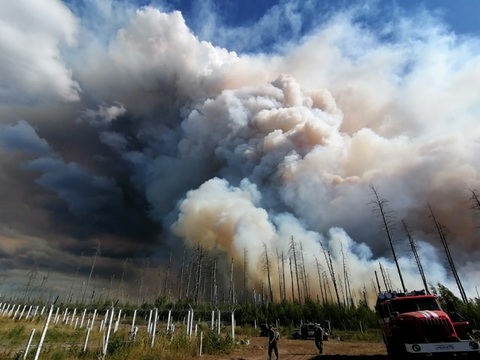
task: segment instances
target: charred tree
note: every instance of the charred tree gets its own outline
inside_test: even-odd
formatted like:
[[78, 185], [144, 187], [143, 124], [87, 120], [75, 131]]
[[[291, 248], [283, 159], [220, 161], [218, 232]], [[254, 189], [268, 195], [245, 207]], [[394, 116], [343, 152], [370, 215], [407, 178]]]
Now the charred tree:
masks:
[[391, 291], [393, 290], [393, 286], [386, 271], [380, 262], [379, 261], [379, 265], [381, 273], [386, 290], [387, 291]]
[[387, 210], [388, 201], [380, 197], [376, 188], [372, 184], [371, 188], [374, 198], [371, 203], [372, 203], [374, 207], [374, 211], [377, 211], [381, 221], [383, 227], [387, 236], [398, 273], [403, 291], [406, 292], [406, 289], [401, 271], [396, 254], [393, 243], [393, 239], [391, 234], [392, 224], [392, 217], [391, 212]]
[[346, 260], [345, 253], [343, 249], [343, 244], [341, 244], [341, 251], [342, 255], [343, 267], [344, 278], [345, 288], [346, 304], [351, 306], [352, 308], [354, 305], [354, 303], [350, 285], [348, 269], [346, 264]]
[[93, 261], [91, 267], [88, 279], [86, 284], [84, 290], [82, 298], [82, 304], [84, 304], [86, 293], [86, 292], [89, 287], [91, 279], [94, 269], [97, 259], [100, 255], [100, 243], [98, 243], [96, 249], [96, 250]]
[[194, 304], [198, 304], [199, 300], [200, 290], [202, 275], [202, 269], [204, 256], [204, 252], [203, 248], [199, 245], [198, 244], [196, 253], [195, 272], [196, 278], [194, 292]]
[[325, 303], [325, 295], [323, 289], [322, 278], [322, 274], [321, 272], [322, 268], [319, 261], [317, 257], [315, 256], [314, 258], [317, 271], [318, 278], [319, 284], [319, 289], [322, 301], [322, 303], [326, 304]]
[[282, 299], [283, 289], [282, 279], [281, 272], [281, 258], [277, 247], [276, 251], [277, 259], [277, 269], [279, 285], [279, 291], [280, 299]]
[[329, 250], [327, 251], [323, 245], [322, 243], [321, 246], [324, 254], [328, 269], [330, 274], [334, 289], [338, 305], [341, 306], [341, 303], [336, 279], [331, 254]]
[[172, 260], [172, 257], [173, 255], [171, 251], [169, 255], [169, 260], [167, 266], [164, 284], [164, 290], [163, 292], [165, 297], [170, 297], [170, 272]]
[[186, 295], [186, 292], [184, 290], [184, 284], [185, 266], [186, 248], [184, 245], [183, 249], [181, 261], [181, 267], [179, 277], [181, 278], [179, 279], [180, 283], [177, 296], [180, 298], [181, 298]]
[[273, 294], [271, 278], [271, 265], [268, 251], [267, 247], [265, 243], [263, 243], [264, 251], [264, 269], [267, 273], [268, 288], [269, 294], [270, 302], [273, 303]]
[[128, 258], [126, 258], [122, 267], [122, 273], [121, 277], [117, 291], [117, 299], [121, 299], [122, 303], [124, 302], [124, 280], [127, 264], [128, 262]]
[[72, 302], [73, 298], [73, 289], [81, 266], [79, 265], [78, 264], [77, 269], [74, 278], [73, 278], [69, 293], [67, 299], [66, 303], [68, 304]]
[[285, 258], [283, 250], [282, 251], [281, 255], [282, 271], [282, 277], [283, 289], [282, 298], [285, 302], [286, 300], [286, 289], [285, 272]]
[[243, 299], [244, 303], [247, 303], [248, 285], [248, 279], [247, 275], [248, 265], [248, 253], [246, 248], [244, 248], [244, 261], [243, 265], [244, 269], [243, 276]]
[[427, 294], [431, 293], [429, 291], [427, 282], [425, 274], [416, 247], [415, 239], [412, 237], [405, 221], [406, 220], [402, 220], [402, 224], [407, 235], [412, 251], [415, 260], [422, 280], [426, 292]]
[[472, 196], [470, 199], [473, 203], [473, 204], [472, 208], [480, 212], [480, 200], [479, 196], [475, 190], [471, 190]]
[[215, 255], [213, 260], [212, 273], [211, 295], [211, 303], [215, 306], [219, 305], [218, 304], [218, 295], [217, 274], [217, 265], [218, 259], [217, 255]]
[[234, 276], [234, 260], [235, 259], [231, 258], [230, 277], [229, 297], [229, 300], [232, 305], [235, 304], [235, 295]]
[[301, 263], [301, 275], [303, 284], [303, 288], [305, 296], [305, 299], [310, 299], [309, 289], [308, 282], [308, 278], [305, 265], [304, 256], [303, 246], [301, 242], [300, 241], [299, 249], [300, 247]]
[[428, 204], [432, 219], [436, 228], [439, 237], [444, 248], [445, 253], [450, 267], [453, 275], [458, 287], [461, 296], [464, 303], [466, 304], [468, 303], [468, 299], [458, 274], [457, 270], [450, 252], [449, 246], [446, 238], [446, 234], [443, 226], [437, 222], [436, 218], [430, 204]]
[[291, 286], [292, 298], [292, 302], [296, 301], [295, 300], [295, 294], [294, 281], [292, 265], [292, 256], [289, 256], [289, 266], [290, 270]]
[[298, 271], [297, 255], [297, 251], [295, 246], [295, 242], [293, 236], [291, 237], [290, 250], [290, 251], [293, 257], [294, 262], [295, 276], [297, 285], [297, 289], [298, 301], [301, 302], [301, 295], [299, 278]]

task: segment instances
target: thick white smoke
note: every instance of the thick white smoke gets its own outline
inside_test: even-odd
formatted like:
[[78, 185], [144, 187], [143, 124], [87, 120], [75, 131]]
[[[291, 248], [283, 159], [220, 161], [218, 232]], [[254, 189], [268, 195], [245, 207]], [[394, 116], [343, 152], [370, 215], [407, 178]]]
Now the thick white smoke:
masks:
[[[273, 53], [242, 54], [201, 39], [192, 31], [179, 11], [168, 12], [152, 6], [129, 12], [128, 7], [109, 8], [110, 19], [120, 19], [116, 30], [98, 34], [59, 1], [48, 0], [40, 12], [34, 1], [21, 0], [8, 5], [0, 17], [0, 29], [8, 30], [9, 36], [0, 35], [0, 101], [0, 164], [5, 171], [0, 179], [4, 200], [1, 252], [8, 260], [1, 267], [10, 271], [27, 264], [13, 259], [13, 245], [49, 237], [46, 254], [77, 254], [101, 240], [105, 255], [118, 266], [137, 247], [139, 257], [154, 252], [163, 256], [185, 244], [220, 250], [241, 266], [245, 249], [249, 255], [249, 275], [258, 283], [265, 279], [263, 268], [266, 247], [276, 269], [277, 253], [287, 253], [293, 239], [302, 248], [311, 284], [315, 286], [317, 273], [316, 260], [328, 272], [322, 246], [331, 252], [336, 274], [343, 274], [345, 265], [355, 289], [370, 288], [380, 261], [389, 271], [394, 286], [400, 287], [387, 240], [372, 205], [372, 184], [391, 209], [395, 244], [408, 289], [423, 287], [399, 220], [405, 219], [418, 243], [418, 249], [429, 283], [443, 282], [455, 290], [428, 209], [429, 202], [439, 220], [448, 230], [452, 253], [469, 296], [474, 296], [475, 280], [479, 275], [477, 235], [478, 215], [470, 209], [470, 190], [480, 190], [479, 166], [480, 121], [480, 67], [478, 39], [458, 37], [426, 14], [418, 15], [422, 19], [394, 18], [379, 34], [360, 24], [351, 11], [337, 14], [297, 42], [290, 42]], [[35, 33], [24, 28], [35, 12]], [[26, 260], [36, 258], [22, 245]], [[16, 179], [23, 185], [10, 193]], [[236, 30], [244, 43], [245, 29]], [[31, 222], [25, 219], [24, 212], [34, 215]], [[35, 199], [24, 206], [25, 197]], [[225, 38], [233, 39], [231, 28]]]

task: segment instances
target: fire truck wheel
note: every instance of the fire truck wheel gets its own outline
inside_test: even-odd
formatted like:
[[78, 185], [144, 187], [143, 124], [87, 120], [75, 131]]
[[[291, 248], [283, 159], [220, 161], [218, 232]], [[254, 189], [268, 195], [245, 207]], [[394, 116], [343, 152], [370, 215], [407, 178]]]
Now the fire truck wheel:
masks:
[[406, 360], [409, 354], [408, 355], [406, 351], [403, 344], [399, 344], [391, 339], [388, 341], [386, 345], [388, 357], [393, 360]]

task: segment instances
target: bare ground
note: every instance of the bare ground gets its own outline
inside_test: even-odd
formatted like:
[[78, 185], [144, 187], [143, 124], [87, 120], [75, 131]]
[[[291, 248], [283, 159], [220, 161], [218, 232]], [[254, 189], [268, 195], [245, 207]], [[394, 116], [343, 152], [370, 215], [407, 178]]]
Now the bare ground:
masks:
[[[313, 340], [295, 340], [286, 338], [282, 338], [279, 342], [279, 360], [319, 360], [324, 358], [330, 360], [340, 359], [357, 360], [387, 360], [385, 348], [383, 343], [379, 342], [346, 341], [332, 340], [324, 341], [324, 353], [319, 356]], [[221, 359], [236, 360], [264, 360], [268, 359], [267, 348], [268, 338], [260, 337], [252, 337], [249, 345], [242, 345], [231, 354], [220, 356], [213, 356], [207, 355], [201, 357], [206, 360], [217, 360]], [[271, 358], [275, 359], [273, 353]]]

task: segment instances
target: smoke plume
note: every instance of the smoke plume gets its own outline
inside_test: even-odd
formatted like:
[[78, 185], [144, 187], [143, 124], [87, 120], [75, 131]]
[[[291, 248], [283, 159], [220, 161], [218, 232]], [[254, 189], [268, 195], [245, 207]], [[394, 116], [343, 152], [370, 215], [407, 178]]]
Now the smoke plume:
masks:
[[430, 14], [421, 12], [414, 17], [395, 16], [374, 32], [350, 9], [334, 13], [307, 33], [301, 33], [295, 18], [279, 5], [252, 27], [258, 32], [283, 19], [296, 36], [264, 51], [243, 51], [249, 35], [258, 46], [269, 39], [263, 32], [258, 38], [246, 28], [214, 29], [215, 15], [195, 34], [181, 12], [154, 6], [136, 8], [119, 3], [103, 10], [111, 22], [103, 23], [57, 0], [44, 1], [41, 9], [34, 1], [24, 0], [6, 4], [0, 16], [0, 131], [0, 220], [0, 271], [6, 278], [17, 279], [35, 263], [57, 275], [57, 291], [65, 291], [79, 266], [86, 273], [97, 244], [102, 248], [97, 270], [104, 281], [119, 277], [126, 257], [141, 268], [147, 260], [165, 266], [171, 252], [179, 259], [183, 247], [217, 251], [240, 267], [248, 250], [248, 275], [257, 284], [264, 282], [265, 247], [276, 269], [277, 253], [288, 253], [292, 239], [301, 247], [311, 281], [316, 277], [315, 260], [327, 271], [323, 249], [330, 251], [336, 272], [341, 275], [346, 265], [353, 285], [370, 288], [380, 261], [389, 271], [394, 287], [400, 287], [386, 235], [372, 205], [372, 185], [388, 203], [397, 251], [408, 289], [423, 287], [400, 222], [404, 218], [417, 242], [419, 255], [424, 262], [427, 280], [434, 285], [440, 282], [455, 289], [427, 204], [447, 231], [452, 253], [468, 295], [474, 296], [475, 280], [480, 275], [478, 237], [479, 214], [472, 210], [471, 191], [480, 190], [480, 117], [480, 69], [479, 38], [458, 36]]

